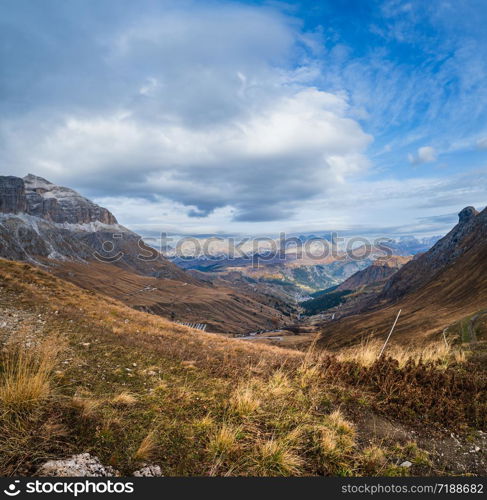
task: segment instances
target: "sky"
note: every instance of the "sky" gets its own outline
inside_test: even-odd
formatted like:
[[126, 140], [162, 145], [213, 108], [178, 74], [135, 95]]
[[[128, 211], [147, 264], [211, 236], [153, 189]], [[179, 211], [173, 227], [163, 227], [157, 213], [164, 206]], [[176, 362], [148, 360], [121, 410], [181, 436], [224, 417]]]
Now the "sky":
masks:
[[418, 235], [445, 234], [457, 220], [457, 213], [468, 204], [482, 209], [487, 202], [487, 3], [483, 0], [322, 0], [316, 1], [66, 0], [0, 0], [0, 175], [39, 175], [57, 184], [69, 186], [113, 211], [121, 223], [147, 236], [165, 232], [181, 234], [274, 234], [278, 232], [346, 231], [359, 234]]

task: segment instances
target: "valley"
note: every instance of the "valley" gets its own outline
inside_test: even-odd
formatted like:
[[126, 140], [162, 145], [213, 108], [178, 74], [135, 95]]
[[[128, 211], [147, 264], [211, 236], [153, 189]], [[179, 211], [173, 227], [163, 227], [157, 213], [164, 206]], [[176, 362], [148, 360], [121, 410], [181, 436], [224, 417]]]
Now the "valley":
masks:
[[[458, 224], [445, 236], [414, 256], [395, 245], [396, 254], [383, 256], [375, 247], [370, 259], [354, 260], [344, 252], [318, 261], [287, 252], [284, 258], [270, 260], [264, 252], [258, 268], [245, 260], [222, 259], [214, 263], [195, 258], [190, 266], [165, 257], [144, 244], [138, 235], [118, 223], [114, 215], [71, 190], [31, 175], [24, 179], [0, 176], [0, 366], [0, 408], [7, 410], [0, 422], [0, 472], [5, 475], [60, 474], [56, 459], [69, 456], [77, 463], [87, 453], [102, 475], [136, 475], [147, 466], [154, 475], [254, 476], [357, 475], [387, 476], [481, 474], [486, 469], [487, 297], [483, 271], [487, 257], [487, 212], [468, 207], [460, 212]], [[378, 355], [399, 308], [402, 313], [383, 357]], [[407, 248], [427, 244], [407, 239]]]

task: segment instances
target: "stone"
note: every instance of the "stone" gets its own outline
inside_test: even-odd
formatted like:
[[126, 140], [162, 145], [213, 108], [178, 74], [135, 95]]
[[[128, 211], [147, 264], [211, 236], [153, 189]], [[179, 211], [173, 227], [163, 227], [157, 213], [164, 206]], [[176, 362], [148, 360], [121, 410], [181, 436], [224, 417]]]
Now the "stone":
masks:
[[461, 210], [461, 211], [458, 215], [459, 219], [459, 223], [463, 224], [464, 223], [468, 221], [472, 218], [478, 215], [479, 213], [474, 207], [470, 206], [468, 206]]
[[157, 465], [144, 465], [142, 468], [136, 471], [131, 474], [135, 477], [162, 477], [162, 473], [161, 468]]
[[106, 209], [97, 205], [71, 189], [53, 184], [45, 179], [29, 173], [23, 180], [25, 184], [25, 191], [27, 202], [27, 213], [58, 223], [83, 224], [89, 223], [97, 221], [108, 225], [117, 224], [116, 218]]
[[120, 476], [119, 472], [109, 466], [103, 466], [97, 457], [92, 457], [88, 452], [82, 454], [74, 455], [70, 458], [58, 460], [51, 460], [43, 464], [37, 471], [37, 476], [54, 477], [109, 477]]
[[412, 463], [409, 461], [405, 461], [400, 464], [401, 467], [408, 468], [412, 466]]
[[24, 212], [27, 210], [27, 201], [25, 193], [25, 188], [24, 181], [20, 178], [12, 176], [0, 176], [0, 213], [7, 213], [14, 214]]

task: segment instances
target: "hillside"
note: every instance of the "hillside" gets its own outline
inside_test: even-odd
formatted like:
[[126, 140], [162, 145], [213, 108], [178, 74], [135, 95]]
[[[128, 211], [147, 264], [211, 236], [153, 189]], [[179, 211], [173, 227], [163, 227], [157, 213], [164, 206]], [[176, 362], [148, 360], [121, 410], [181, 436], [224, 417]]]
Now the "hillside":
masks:
[[249, 290], [236, 290], [222, 283], [217, 286], [204, 286], [173, 280], [141, 275], [121, 269], [114, 272], [112, 265], [95, 262], [87, 264], [76, 262], [57, 262], [51, 264], [50, 269], [54, 274], [88, 290], [96, 291], [117, 299], [133, 308], [185, 323], [195, 323], [206, 324], [208, 332], [239, 334], [262, 329], [271, 329], [289, 323], [294, 312], [294, 308], [282, 299]]
[[[0, 345], [0, 409], [0, 474], [5, 475], [32, 475], [44, 461], [87, 452], [126, 476], [148, 463], [159, 466], [163, 475], [247, 475], [270, 476], [329, 475], [415, 475], [479, 473], [486, 468], [485, 453], [470, 450], [484, 449], [485, 443], [474, 428], [485, 428], [485, 379], [481, 373], [465, 375], [448, 361], [450, 354], [442, 354], [443, 369], [418, 363], [399, 368], [393, 359], [360, 368], [356, 363], [276, 348], [203, 333], [133, 309], [97, 293], [84, 290], [29, 265], [0, 259]], [[389, 398], [382, 388], [393, 383], [405, 399]]]
[[[160, 466], [164, 475], [369, 475], [446, 474], [459, 471], [476, 473], [486, 466], [483, 453], [468, 454], [478, 440], [464, 441], [460, 430], [466, 423], [484, 428], [485, 380], [458, 373], [447, 400], [438, 399], [435, 407], [425, 413], [425, 405], [437, 384], [443, 384], [453, 368], [429, 371], [428, 377], [419, 377], [420, 385], [411, 384], [408, 374], [386, 360], [377, 367], [363, 368], [361, 382], [356, 382], [357, 365], [328, 358], [316, 358], [302, 353], [205, 334], [132, 309], [96, 293], [83, 290], [31, 266], [0, 260], [0, 308], [3, 320], [0, 324], [0, 341], [3, 346], [0, 357], [0, 408], [9, 408], [0, 421], [0, 472], [4, 475], [30, 475], [47, 459], [88, 452], [126, 475], [148, 462]], [[415, 396], [407, 396], [408, 414], [396, 409], [397, 401], [387, 399], [381, 390], [382, 373], [387, 373], [388, 383], [407, 384]], [[443, 456], [453, 442], [440, 426], [451, 419], [455, 422], [456, 452], [467, 451], [468, 461]], [[421, 412], [422, 420], [429, 423], [427, 429], [410, 426], [416, 412]], [[406, 459], [413, 464], [411, 469], [399, 466]], [[407, 370], [424, 370], [421, 365]]]
[[440, 338], [442, 331], [446, 328], [456, 333], [463, 323], [470, 323], [470, 318], [487, 309], [487, 283], [483, 272], [487, 258], [487, 209], [479, 213], [469, 206], [459, 214], [459, 223], [427, 252], [419, 256], [408, 263], [387, 281], [379, 295], [374, 299], [365, 312], [323, 324], [321, 340], [322, 345], [336, 345], [351, 344], [371, 335], [384, 338], [400, 308], [402, 313], [394, 334], [397, 340], [405, 342], [421, 342], [429, 338]]
[[340, 284], [337, 288], [338, 291], [355, 290], [363, 286], [375, 284], [383, 282], [387, 280], [399, 270], [405, 264], [411, 260], [411, 257], [392, 256], [385, 258], [378, 258], [368, 267], [356, 273]]

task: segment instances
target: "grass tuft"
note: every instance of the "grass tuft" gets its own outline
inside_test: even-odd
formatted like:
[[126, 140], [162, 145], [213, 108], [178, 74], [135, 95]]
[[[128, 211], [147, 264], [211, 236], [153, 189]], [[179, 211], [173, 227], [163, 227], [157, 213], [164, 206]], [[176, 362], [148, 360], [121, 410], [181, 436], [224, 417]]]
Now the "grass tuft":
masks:
[[304, 461], [296, 452], [289, 440], [272, 438], [257, 445], [253, 459], [253, 465], [252, 469], [255, 475], [260, 476], [294, 476], [301, 475]]
[[57, 340], [48, 339], [38, 346], [35, 351], [20, 344], [12, 348], [5, 353], [2, 360], [3, 370], [0, 376], [0, 402], [8, 411], [17, 412], [26, 410], [47, 399], [51, 393], [51, 379], [56, 360], [61, 347]]
[[243, 385], [239, 385], [234, 391], [230, 399], [229, 406], [231, 412], [237, 416], [242, 417], [246, 417], [251, 415], [256, 412], [260, 405], [260, 401], [251, 385], [247, 384]]
[[137, 398], [130, 393], [126, 391], [124, 391], [113, 397], [111, 401], [114, 405], [123, 406], [129, 406], [133, 405], [137, 402]]
[[153, 456], [156, 450], [157, 446], [157, 442], [156, 435], [154, 431], [150, 431], [144, 438], [140, 444], [134, 456], [135, 460], [145, 461], [150, 460]]

